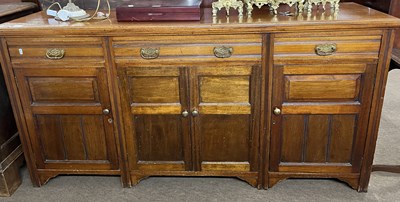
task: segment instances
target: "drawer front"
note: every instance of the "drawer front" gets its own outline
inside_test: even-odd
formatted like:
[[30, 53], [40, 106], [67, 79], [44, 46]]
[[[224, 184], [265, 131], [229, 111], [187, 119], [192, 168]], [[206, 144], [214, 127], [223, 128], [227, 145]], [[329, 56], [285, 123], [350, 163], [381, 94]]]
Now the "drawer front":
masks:
[[342, 60], [377, 60], [381, 42], [381, 31], [371, 31], [371, 33], [349, 32], [318, 33], [308, 34], [282, 34], [276, 35], [274, 45], [274, 58], [275, 62], [282, 62], [287, 64], [287, 60], [292, 61], [317, 60], [321, 61]]
[[103, 43], [101, 39], [93, 37], [89, 38], [81, 37], [73, 37], [69, 38], [6, 38], [11, 61], [14, 67], [39, 67], [49, 66], [54, 67], [71, 67], [75, 66], [77, 67], [90, 66], [104, 66], [105, 61]]
[[117, 63], [122, 63], [132, 61], [143, 63], [150, 62], [155, 62], [152, 60], [164, 60], [176, 61], [189, 60], [193, 61], [216, 60], [220, 61], [239, 60], [261, 60], [262, 44], [262, 39], [261, 35], [254, 35], [240, 36], [232, 35], [214, 36], [180, 36], [138, 37], [117, 37], [113, 38], [113, 46], [115, 58]]

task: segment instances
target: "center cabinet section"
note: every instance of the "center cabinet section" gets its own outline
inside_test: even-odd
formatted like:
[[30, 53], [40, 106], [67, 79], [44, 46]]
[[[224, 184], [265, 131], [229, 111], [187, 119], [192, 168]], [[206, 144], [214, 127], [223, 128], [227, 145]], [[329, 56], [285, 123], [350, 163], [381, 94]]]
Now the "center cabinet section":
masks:
[[128, 160], [132, 183], [136, 184], [142, 178], [153, 175], [166, 175], [235, 176], [245, 180], [254, 186], [258, 185], [259, 155], [259, 130], [261, 78], [261, 35], [237, 36], [223, 35], [225, 36], [135, 37], [113, 37], [113, 49], [119, 80]]

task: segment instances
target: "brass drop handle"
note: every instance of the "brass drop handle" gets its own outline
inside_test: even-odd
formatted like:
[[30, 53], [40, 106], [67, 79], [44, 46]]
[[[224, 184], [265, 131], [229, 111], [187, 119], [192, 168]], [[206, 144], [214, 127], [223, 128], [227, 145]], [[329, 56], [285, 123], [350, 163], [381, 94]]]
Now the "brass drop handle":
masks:
[[65, 50], [64, 49], [54, 48], [52, 49], [47, 49], [46, 53], [46, 57], [49, 59], [54, 60], [58, 60], [63, 58], [65, 54]]
[[319, 44], [315, 46], [315, 51], [317, 55], [322, 56], [327, 56], [331, 55], [335, 53], [337, 49], [337, 44], [333, 43], [328, 43], [330, 44]]
[[188, 117], [189, 116], [189, 112], [186, 110], [185, 109], [182, 113], [183, 118], [184, 117]]
[[158, 58], [160, 53], [160, 49], [158, 48], [141, 48], [140, 53], [141, 57], [144, 59], [154, 59]]
[[231, 57], [233, 52], [233, 48], [231, 47], [222, 46], [218, 47], [215, 47], [214, 50], [214, 55], [218, 58], [227, 58]]
[[276, 115], [280, 115], [281, 113], [281, 109], [280, 109], [277, 107], [275, 107], [273, 111], [274, 114]]
[[103, 114], [106, 115], [110, 114], [110, 110], [108, 109], [103, 109]]
[[192, 112], [192, 116], [195, 117], [197, 117], [199, 115], [199, 111], [196, 109], [195, 108]]

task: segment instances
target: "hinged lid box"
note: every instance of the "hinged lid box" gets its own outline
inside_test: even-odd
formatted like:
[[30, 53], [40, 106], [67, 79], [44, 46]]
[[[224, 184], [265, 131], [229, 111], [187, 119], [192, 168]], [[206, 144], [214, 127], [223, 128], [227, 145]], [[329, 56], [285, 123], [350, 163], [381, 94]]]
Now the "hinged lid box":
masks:
[[127, 3], [121, 6], [116, 8], [117, 20], [120, 21], [193, 21], [200, 20], [200, 10], [201, 0], [141, 0], [132, 0]]

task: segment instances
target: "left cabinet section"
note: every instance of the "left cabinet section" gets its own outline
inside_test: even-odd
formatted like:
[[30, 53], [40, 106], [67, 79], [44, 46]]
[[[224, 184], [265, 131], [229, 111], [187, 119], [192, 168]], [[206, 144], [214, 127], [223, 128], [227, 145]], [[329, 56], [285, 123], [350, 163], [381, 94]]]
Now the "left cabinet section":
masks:
[[60, 174], [120, 174], [118, 160], [116, 138], [114, 134], [114, 111], [111, 104], [107, 77], [108, 69], [104, 44], [102, 38], [6, 38], [10, 58], [9, 62], [13, 72], [21, 104], [25, 122], [28, 134], [23, 134], [29, 142], [32, 153], [27, 154], [35, 163], [36, 172], [39, 177], [39, 185], [46, 183], [50, 178]]

